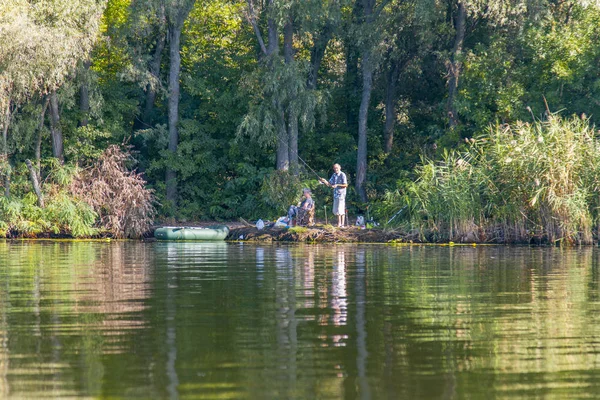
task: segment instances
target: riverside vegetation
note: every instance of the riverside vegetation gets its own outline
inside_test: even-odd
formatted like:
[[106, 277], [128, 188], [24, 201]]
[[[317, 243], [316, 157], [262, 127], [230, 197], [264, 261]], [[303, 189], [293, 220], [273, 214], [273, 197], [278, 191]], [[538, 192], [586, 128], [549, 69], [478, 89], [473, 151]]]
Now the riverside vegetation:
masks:
[[319, 222], [331, 217], [332, 191], [318, 184], [317, 176], [329, 177], [331, 164], [339, 162], [351, 181], [347, 202], [350, 215], [373, 217], [383, 228], [420, 241], [584, 244], [599, 240], [598, 141], [596, 129], [600, 112], [600, 3], [593, 1], [560, 0], [218, 0], [165, 2], [157, 0], [17, 0], [0, 2], [0, 189], [0, 237], [141, 237], [157, 222], [274, 220], [296, 203], [303, 187], [312, 188]]
[[549, 114], [548, 120], [513, 125], [499, 125], [491, 129], [487, 135], [466, 140], [470, 147], [466, 150], [445, 152], [441, 161], [426, 159], [416, 168], [417, 180], [407, 185], [403, 193], [408, 209], [410, 224], [431, 240], [488, 241], [502, 243], [539, 241], [590, 244], [595, 221], [600, 221], [600, 145], [593, 130], [585, 119], [574, 117], [566, 120]]

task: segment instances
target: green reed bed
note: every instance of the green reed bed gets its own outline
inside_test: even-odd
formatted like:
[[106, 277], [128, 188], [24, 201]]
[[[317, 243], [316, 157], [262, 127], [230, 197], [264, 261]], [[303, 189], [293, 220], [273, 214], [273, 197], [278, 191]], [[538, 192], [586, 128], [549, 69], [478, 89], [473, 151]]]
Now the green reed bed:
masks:
[[600, 147], [594, 130], [585, 119], [577, 118], [564, 119], [552, 114], [547, 120], [513, 125], [501, 125], [491, 128], [487, 134], [475, 139], [467, 139], [468, 147], [465, 151], [446, 152], [440, 161], [424, 159], [416, 171], [417, 180], [408, 185], [405, 198], [409, 210], [406, 214], [412, 227], [429, 240], [516, 242], [543, 241], [588, 244], [592, 242], [594, 222], [598, 222]]

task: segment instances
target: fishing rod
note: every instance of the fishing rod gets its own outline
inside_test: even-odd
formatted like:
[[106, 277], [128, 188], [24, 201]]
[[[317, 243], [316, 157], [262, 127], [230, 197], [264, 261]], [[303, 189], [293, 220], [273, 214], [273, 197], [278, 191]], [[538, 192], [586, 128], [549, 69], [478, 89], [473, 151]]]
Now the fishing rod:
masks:
[[398, 216], [407, 206], [404, 206], [389, 219], [386, 225], [388, 224]]

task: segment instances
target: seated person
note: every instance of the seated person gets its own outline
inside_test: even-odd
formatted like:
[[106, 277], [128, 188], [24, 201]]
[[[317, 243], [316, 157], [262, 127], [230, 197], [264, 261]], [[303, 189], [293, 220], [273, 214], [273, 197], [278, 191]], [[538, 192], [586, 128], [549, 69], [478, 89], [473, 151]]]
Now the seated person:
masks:
[[306, 187], [303, 191], [303, 199], [297, 206], [293, 205], [289, 207], [288, 214], [288, 220], [290, 225], [293, 218], [296, 217], [297, 225], [310, 225], [314, 224], [314, 216], [315, 206], [314, 201], [311, 196], [311, 191]]

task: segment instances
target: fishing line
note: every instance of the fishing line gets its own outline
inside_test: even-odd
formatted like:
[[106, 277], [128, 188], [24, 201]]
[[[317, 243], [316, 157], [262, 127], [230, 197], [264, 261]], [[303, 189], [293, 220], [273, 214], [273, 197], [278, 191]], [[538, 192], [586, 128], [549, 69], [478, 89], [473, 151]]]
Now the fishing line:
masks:
[[299, 160], [311, 171], [320, 179], [322, 179], [319, 174], [308, 165], [298, 154], [298, 153], [293, 150], [294, 149], [289, 148], [289, 144], [288, 146], [288, 150], [290, 150], [295, 153]]
[[290, 147], [287, 140], [282, 140], [282, 137], [278, 134], [277, 133], [277, 138], [283, 142], [286, 146], [288, 150], [289, 151], [293, 152], [304, 165], [319, 178], [319, 184], [321, 184], [320, 179], [324, 179], [302, 159], [296, 151]]

